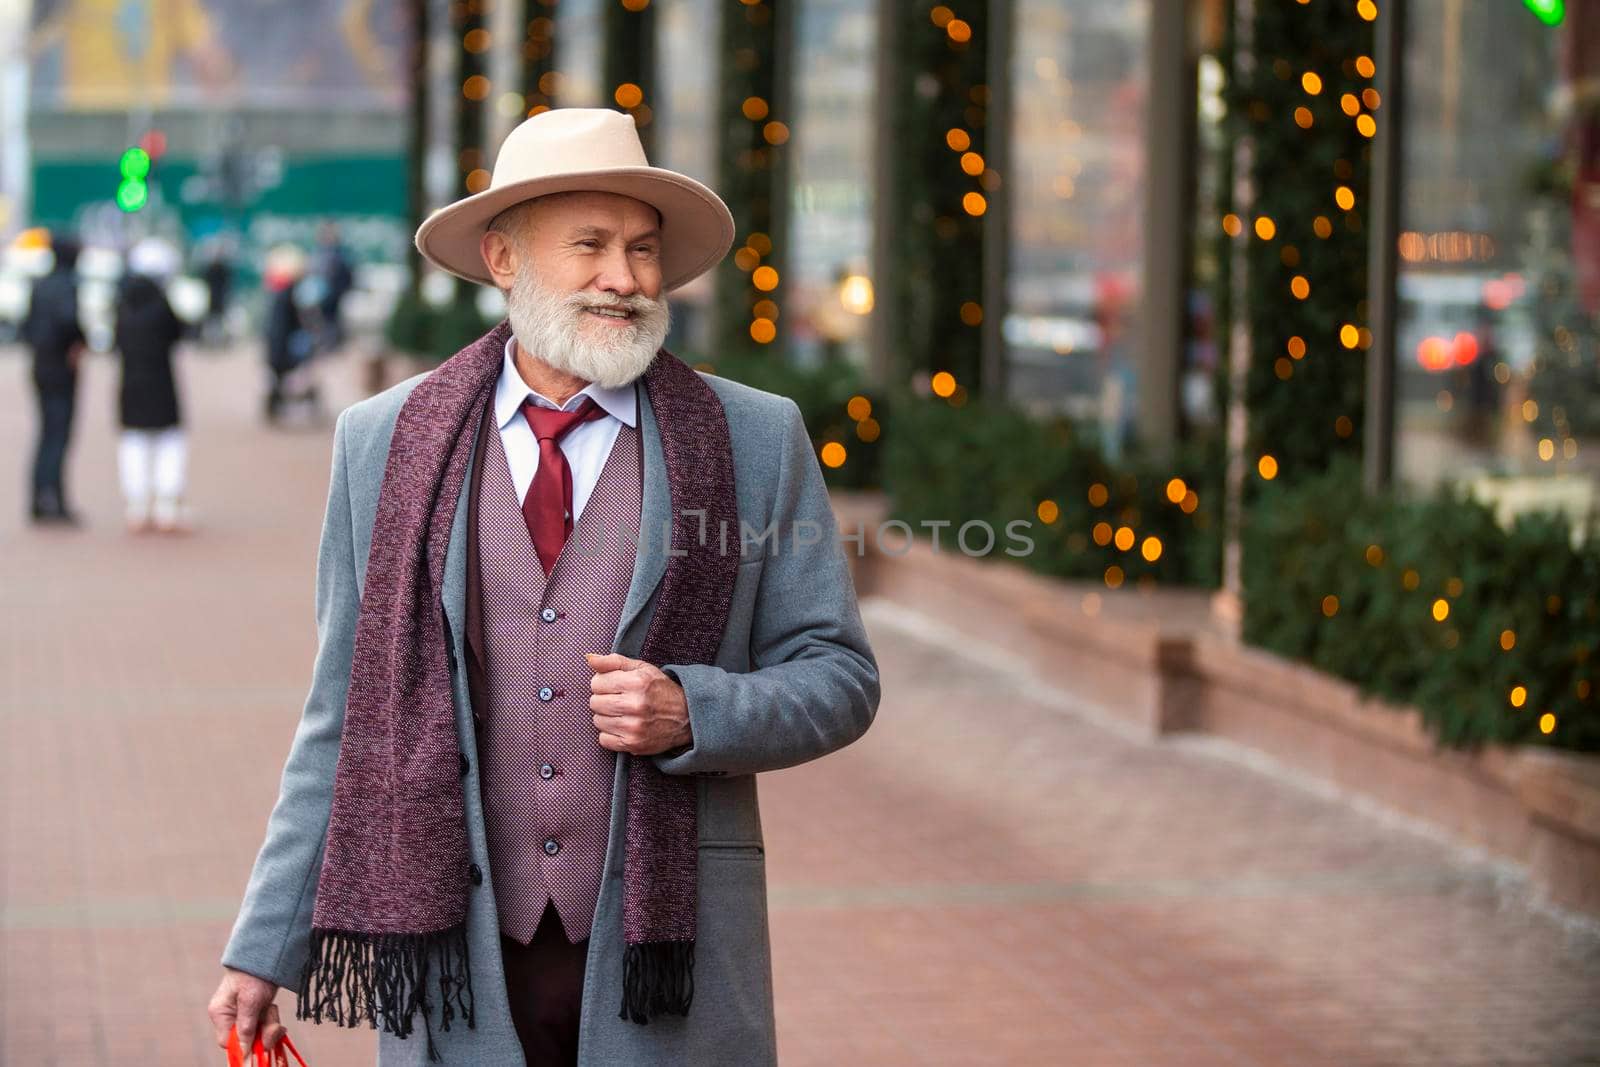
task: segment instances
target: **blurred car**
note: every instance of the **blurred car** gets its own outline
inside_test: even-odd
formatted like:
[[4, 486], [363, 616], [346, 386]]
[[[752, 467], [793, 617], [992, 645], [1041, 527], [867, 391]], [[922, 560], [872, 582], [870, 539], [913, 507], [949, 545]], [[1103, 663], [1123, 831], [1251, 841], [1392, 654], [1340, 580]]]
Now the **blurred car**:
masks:
[[1480, 359], [1505, 364], [1510, 373], [1501, 379], [1523, 372], [1532, 364], [1535, 348], [1534, 332], [1526, 301], [1526, 287], [1518, 274], [1480, 271], [1427, 273], [1403, 270], [1397, 281], [1398, 311], [1396, 340], [1398, 392], [1400, 403], [1426, 407], [1433, 404], [1438, 390]]

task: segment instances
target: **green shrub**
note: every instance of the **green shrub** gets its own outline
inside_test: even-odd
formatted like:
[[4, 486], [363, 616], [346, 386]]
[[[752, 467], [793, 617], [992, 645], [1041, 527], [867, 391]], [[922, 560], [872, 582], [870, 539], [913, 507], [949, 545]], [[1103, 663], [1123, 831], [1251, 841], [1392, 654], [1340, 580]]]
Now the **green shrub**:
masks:
[[389, 347], [403, 352], [418, 354], [431, 353], [431, 308], [413, 288], [402, 293], [385, 324], [384, 331], [384, 340]]
[[867, 387], [862, 370], [852, 363], [837, 359], [812, 368], [796, 367], [776, 353], [729, 354], [706, 362], [687, 355], [681, 357], [701, 370], [791, 398], [799, 407], [814, 448], [819, 451], [829, 442], [837, 442], [845, 448], [845, 461], [837, 467], [823, 466], [824, 473], [830, 487], [852, 489], [877, 488], [880, 484], [880, 440], [865, 441], [858, 421], [850, 416], [847, 407], [852, 397], [864, 396], [870, 404], [870, 417], [881, 433], [887, 429], [885, 403], [882, 394]]
[[[1354, 682], [1366, 692], [1418, 708], [1442, 746], [1529, 742], [1600, 752], [1600, 537], [1587, 536], [1576, 549], [1568, 521], [1557, 515], [1526, 515], [1504, 530], [1487, 507], [1448, 489], [1422, 501], [1364, 493], [1356, 463], [1343, 458], [1321, 476], [1296, 485], [1261, 483], [1246, 520], [1243, 557], [1246, 641]], [[845, 444], [849, 459], [827, 474], [832, 485], [884, 486], [890, 517], [907, 523], [926, 539], [937, 529], [940, 547], [956, 552], [959, 526], [979, 519], [996, 532], [991, 554], [1057, 577], [1100, 580], [1116, 565], [1127, 583], [1215, 587], [1220, 571], [1220, 463], [1202, 446], [1185, 446], [1170, 463], [1135, 455], [1113, 466], [1091, 438], [1064, 418], [1038, 419], [998, 400], [974, 396], [961, 406], [907, 393], [876, 395], [850, 363], [800, 369], [774, 357], [738, 356], [696, 366], [796, 399], [817, 448], [831, 440]], [[870, 445], [859, 440], [845, 406], [857, 394], [868, 398], [883, 435]], [[1137, 540], [1129, 551], [1095, 542], [1099, 523], [1133, 529]], [[1167, 497], [1174, 477], [1198, 495], [1198, 506], [1189, 514]], [[1025, 520], [1033, 548], [1021, 556], [1006, 524]], [[1151, 535], [1163, 546], [1153, 562], [1141, 550]], [[1552, 733], [1539, 728], [1546, 712], [1556, 717]], [[1054, 504], [1053, 522], [1045, 523], [1039, 507]], [[1518, 686], [1526, 691], [1520, 708], [1509, 699]], [[1448, 607], [1442, 621], [1433, 614], [1438, 600]]]
[[[1295, 488], [1269, 487], [1248, 516], [1244, 548], [1245, 639], [1349, 680], [1371, 694], [1417, 706], [1442, 746], [1470, 747], [1489, 742], [1532, 742], [1585, 751], [1600, 751], [1600, 715], [1596, 695], [1596, 653], [1600, 648], [1600, 545], [1593, 536], [1574, 549], [1569, 523], [1558, 515], [1526, 515], [1508, 529], [1498, 526], [1490, 509], [1450, 489], [1422, 501], [1363, 495], [1353, 462]], [[1555, 715], [1554, 732], [1543, 734], [1539, 722], [1546, 712]], [[1527, 691], [1523, 705], [1514, 707], [1510, 696], [1517, 686]], [[1434, 616], [1438, 601], [1448, 609], [1442, 621]]]
[[442, 305], [434, 305], [413, 291], [408, 291], [398, 301], [385, 326], [384, 338], [392, 348], [441, 362], [476, 340], [495, 325], [495, 320], [485, 318], [477, 309], [475, 300], [463, 296]]
[[[996, 532], [995, 556], [1018, 546], [1005, 535], [1008, 522], [1027, 520], [1033, 549], [1016, 559], [1041, 573], [1068, 578], [1106, 579], [1109, 567], [1119, 567], [1126, 582], [1216, 586], [1219, 577], [1220, 541], [1214, 506], [1221, 495], [1205, 481], [1199, 451], [1185, 452], [1172, 462], [1158, 463], [1136, 456], [1114, 468], [1094, 444], [1063, 418], [1039, 420], [1006, 403], [977, 397], [957, 408], [943, 400], [905, 396], [891, 401], [892, 420], [884, 428], [883, 478], [892, 517], [932, 534], [923, 524], [948, 521], [939, 543], [946, 547], [963, 521], [985, 520]], [[1111, 532], [1127, 526], [1136, 540], [1128, 550], [1095, 541], [1094, 528], [1103, 522]], [[1167, 497], [1172, 479], [1180, 477], [1199, 499], [1191, 514]], [[1150, 536], [1159, 540], [1160, 552], [1153, 561], [1145, 558], [1144, 545]]]
[[[1063, 419], [1040, 421], [1007, 404], [975, 397], [958, 408], [943, 400], [900, 393], [888, 396], [869, 388], [856, 365], [838, 361], [807, 369], [764, 354], [728, 356], [693, 366], [795, 399], [817, 451], [831, 441], [843, 444], [847, 457], [839, 468], [823, 467], [830, 485], [842, 488], [885, 488], [891, 517], [908, 523], [923, 537], [939, 536], [939, 546], [959, 552], [955, 539], [961, 524], [978, 519], [994, 530], [994, 543], [985, 554], [1011, 558], [1047, 575], [1102, 580], [1114, 564], [1130, 583], [1159, 581], [1211, 587], [1219, 581], [1220, 529], [1213, 505], [1220, 502], [1220, 489], [1206, 480], [1207, 459], [1197, 447], [1171, 463], [1155, 464], [1137, 457], [1113, 470], [1094, 443]], [[1100, 522], [1133, 528], [1138, 540], [1129, 551], [1094, 542], [1094, 527]], [[846, 406], [854, 396], [866, 397], [881, 437], [868, 443]], [[1166, 496], [1169, 484], [1176, 476], [1196, 491], [1199, 503], [1191, 515]], [[1154, 562], [1143, 558], [1144, 540], [1154, 535], [1162, 549]], [[1033, 546], [1007, 535], [1008, 522], [1028, 522], [1021, 532]], [[1053, 521], [1045, 523], [1038, 509], [1047, 500], [1057, 508]], [[966, 545], [976, 553], [986, 539], [973, 530]], [[1091, 504], [1090, 489], [1104, 486], [1104, 503]], [[1006, 548], [1026, 554], [1006, 557]]]

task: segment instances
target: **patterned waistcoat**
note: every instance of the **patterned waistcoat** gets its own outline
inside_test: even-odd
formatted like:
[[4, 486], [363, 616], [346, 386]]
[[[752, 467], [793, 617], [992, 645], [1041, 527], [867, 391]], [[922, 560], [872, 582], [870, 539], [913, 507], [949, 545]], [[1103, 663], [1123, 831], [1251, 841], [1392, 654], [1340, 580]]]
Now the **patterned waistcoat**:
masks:
[[531, 941], [547, 902], [553, 902], [570, 942], [590, 936], [608, 836], [615, 754], [599, 746], [589, 704], [591, 674], [583, 652], [610, 652], [635, 564], [642, 489], [641, 455], [637, 428], [623, 426], [547, 582], [531, 541], [490, 406], [480, 430], [477, 471], [469, 497], [468, 593], [469, 679], [479, 732], [480, 777], [492, 874], [502, 933], [524, 943]]

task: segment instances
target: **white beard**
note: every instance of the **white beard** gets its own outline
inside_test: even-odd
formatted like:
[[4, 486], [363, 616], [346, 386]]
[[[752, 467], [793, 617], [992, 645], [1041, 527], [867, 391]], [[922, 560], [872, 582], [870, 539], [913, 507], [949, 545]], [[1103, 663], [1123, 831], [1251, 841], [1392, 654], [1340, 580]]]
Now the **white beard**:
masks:
[[[520, 270], [507, 294], [508, 317], [520, 349], [551, 367], [609, 389], [628, 384], [643, 374], [664, 342], [670, 328], [670, 310], [666, 298], [652, 299], [638, 293], [628, 296], [581, 291], [565, 293], [543, 286], [533, 269]], [[585, 329], [590, 307], [626, 309], [634, 315], [628, 327], [620, 329], [600, 324], [590, 332]]]

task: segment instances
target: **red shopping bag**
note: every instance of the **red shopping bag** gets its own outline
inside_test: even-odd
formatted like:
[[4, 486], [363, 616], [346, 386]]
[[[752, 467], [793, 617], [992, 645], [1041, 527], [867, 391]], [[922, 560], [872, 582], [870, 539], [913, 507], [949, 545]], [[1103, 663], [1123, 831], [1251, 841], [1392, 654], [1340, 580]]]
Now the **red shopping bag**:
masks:
[[[259, 1031], [257, 1032], [251, 1052], [251, 1067], [288, 1067], [288, 1054], [292, 1054], [299, 1067], [309, 1067], [286, 1034], [276, 1050], [268, 1052], [263, 1045]], [[230, 1030], [227, 1049], [228, 1067], [246, 1067], [244, 1055], [238, 1036], [236, 1028]]]

